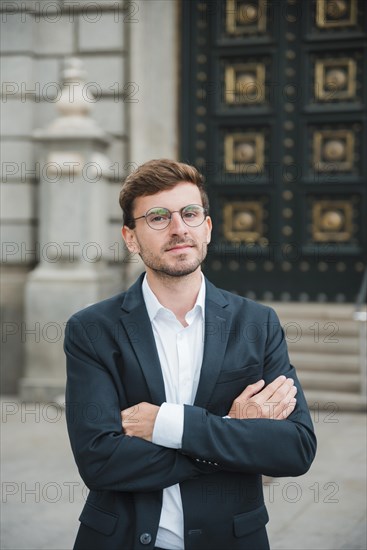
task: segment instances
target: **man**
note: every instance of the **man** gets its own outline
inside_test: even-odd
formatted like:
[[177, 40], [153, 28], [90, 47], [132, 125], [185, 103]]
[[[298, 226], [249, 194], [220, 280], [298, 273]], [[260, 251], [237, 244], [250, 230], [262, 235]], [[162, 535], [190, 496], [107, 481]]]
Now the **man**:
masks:
[[69, 320], [65, 341], [68, 377], [66, 395], [68, 429], [74, 455], [81, 475], [90, 492], [80, 518], [81, 524], [75, 545], [76, 550], [132, 550], [160, 548], [172, 550], [264, 550], [269, 548], [265, 526], [268, 520], [262, 492], [262, 474], [273, 476], [298, 476], [308, 471], [315, 454], [316, 442], [308, 409], [293, 367], [289, 363], [284, 335], [273, 310], [215, 287], [202, 276], [201, 268], [210, 240], [212, 223], [208, 213], [208, 199], [199, 173], [189, 165], [163, 159], [146, 162], [126, 179], [119, 198], [125, 219], [122, 234], [129, 252], [140, 255], [147, 270], [128, 291], [91, 306], [76, 314]]

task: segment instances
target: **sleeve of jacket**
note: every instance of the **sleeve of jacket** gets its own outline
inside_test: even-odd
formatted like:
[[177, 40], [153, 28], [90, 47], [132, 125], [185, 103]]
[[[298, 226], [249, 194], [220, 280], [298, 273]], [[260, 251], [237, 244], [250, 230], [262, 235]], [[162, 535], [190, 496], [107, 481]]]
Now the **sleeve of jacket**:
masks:
[[[110, 373], [97, 356], [92, 343], [77, 318], [73, 316], [67, 325], [66, 329], [64, 347], [67, 359], [66, 414], [67, 425], [72, 449], [80, 474], [87, 487], [93, 490], [104, 490], [141, 492], [159, 490], [188, 479], [213, 471], [212, 467], [201, 465], [179, 452], [156, 445], [139, 438], [124, 435], [121, 424], [120, 407], [115, 383]], [[72, 336], [71, 323], [79, 325], [78, 337]]]
[[206, 409], [193, 406], [185, 406], [184, 429], [182, 444], [182, 452], [200, 460], [216, 462], [225, 470], [262, 474], [272, 476], [295, 476], [304, 474], [309, 468], [314, 458], [316, 450], [316, 440], [308, 407], [294, 368], [289, 363], [288, 353], [283, 331], [274, 310], [269, 309], [266, 343], [264, 353], [264, 364], [263, 377], [267, 385], [280, 374], [293, 378], [297, 387], [297, 405], [292, 414], [285, 420], [261, 419], [262, 418], [240, 420], [223, 418], [208, 412]]

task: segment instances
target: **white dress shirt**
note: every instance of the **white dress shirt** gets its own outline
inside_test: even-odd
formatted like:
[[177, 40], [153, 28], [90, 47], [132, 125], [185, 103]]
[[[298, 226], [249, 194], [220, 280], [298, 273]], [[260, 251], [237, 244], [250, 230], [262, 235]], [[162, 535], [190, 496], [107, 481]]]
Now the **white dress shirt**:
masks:
[[[199, 293], [193, 309], [188, 312], [185, 319], [189, 326], [184, 327], [170, 310], [162, 306], [149, 286], [145, 275], [142, 286], [144, 300], [151, 323], [163, 375], [165, 389], [166, 401], [161, 406], [156, 419], [152, 439], [153, 443], [172, 448], [181, 448], [184, 422], [184, 404], [193, 405], [199, 381], [204, 348], [205, 306], [205, 283], [203, 275]], [[155, 545], [161, 548], [168, 548], [172, 550], [184, 550], [184, 529], [182, 503], [179, 484], [163, 489], [163, 500], [158, 532]]]

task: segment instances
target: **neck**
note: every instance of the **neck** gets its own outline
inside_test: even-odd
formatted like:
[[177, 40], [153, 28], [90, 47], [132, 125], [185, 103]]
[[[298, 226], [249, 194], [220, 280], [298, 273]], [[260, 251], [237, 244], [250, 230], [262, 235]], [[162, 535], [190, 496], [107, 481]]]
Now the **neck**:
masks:
[[169, 276], [147, 269], [147, 280], [150, 287], [161, 304], [166, 308], [171, 310], [182, 324], [186, 325], [185, 318], [186, 314], [192, 309], [196, 301], [201, 285], [201, 270], [199, 267], [196, 271], [188, 275], [180, 277], [175, 277]]

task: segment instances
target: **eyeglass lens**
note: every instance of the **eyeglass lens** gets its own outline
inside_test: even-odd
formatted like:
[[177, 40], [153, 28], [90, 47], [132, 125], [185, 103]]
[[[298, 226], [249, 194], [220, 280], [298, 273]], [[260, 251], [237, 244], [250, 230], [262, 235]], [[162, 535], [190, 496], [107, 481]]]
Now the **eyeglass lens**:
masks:
[[[171, 220], [172, 213], [168, 209], [161, 207], [154, 207], [147, 212], [145, 217], [149, 226], [154, 229], [163, 229], [168, 226]], [[192, 227], [198, 226], [203, 223], [205, 216], [205, 211], [203, 207], [199, 205], [188, 205], [180, 211], [181, 216], [185, 224]]]

